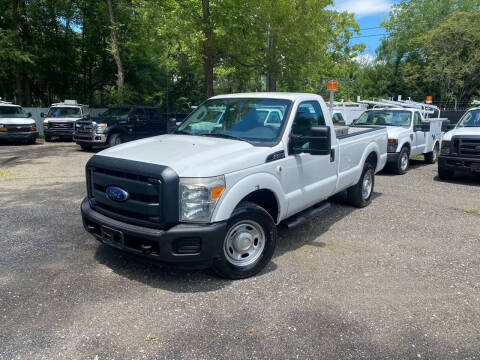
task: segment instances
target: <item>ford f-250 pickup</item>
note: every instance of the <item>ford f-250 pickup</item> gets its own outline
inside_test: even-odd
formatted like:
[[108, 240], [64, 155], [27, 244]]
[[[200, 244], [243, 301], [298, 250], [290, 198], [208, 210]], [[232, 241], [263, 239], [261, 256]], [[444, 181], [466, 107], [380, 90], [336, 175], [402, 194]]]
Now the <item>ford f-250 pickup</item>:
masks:
[[[249, 277], [259, 272], [272, 259], [277, 239], [277, 225], [283, 222], [292, 227], [329, 208], [328, 198], [346, 189], [349, 203], [359, 207], [367, 206], [372, 199], [375, 173], [383, 169], [387, 159], [387, 131], [384, 127], [368, 126], [343, 129], [338, 137], [324, 100], [319, 95], [288, 93], [249, 93], [219, 96], [209, 99], [197, 108], [172, 134], [159, 136], [119, 145], [94, 155], [86, 164], [87, 196], [82, 203], [81, 210], [85, 229], [103, 243], [168, 264], [179, 266], [212, 267], [221, 276], [232, 279]], [[265, 113], [277, 112], [281, 121], [270, 122], [265, 120]]]

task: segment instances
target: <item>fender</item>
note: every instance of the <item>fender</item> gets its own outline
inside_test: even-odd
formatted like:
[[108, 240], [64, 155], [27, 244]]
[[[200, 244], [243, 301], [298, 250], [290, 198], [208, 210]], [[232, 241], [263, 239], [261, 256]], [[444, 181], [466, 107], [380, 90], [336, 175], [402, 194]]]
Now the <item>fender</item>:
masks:
[[212, 217], [212, 222], [218, 222], [228, 220], [236, 207], [240, 203], [243, 198], [257, 190], [263, 189], [271, 191], [277, 200], [279, 211], [278, 222], [283, 219], [287, 211], [287, 202], [281, 185], [278, 179], [270, 173], [263, 172], [250, 175], [233, 184], [233, 186], [229, 189], [229, 181], [235, 180], [231, 178], [229, 180], [229, 175], [226, 176], [227, 192], [223, 194], [216, 208]]
[[376, 153], [377, 157], [377, 167], [375, 172], [380, 171], [379, 167], [381, 166], [382, 162], [382, 161], [378, 144], [376, 141], [369, 144], [366, 149], [365, 149], [358, 167], [351, 169], [356, 171], [355, 182], [354, 180], [353, 184], [356, 184], [359, 180], [362, 174], [367, 158], [372, 152]]
[[408, 145], [410, 149], [410, 151], [412, 150], [412, 146], [411, 141], [409, 136], [408, 138], [406, 138], [401, 141], [399, 139], [399, 144], [397, 148], [397, 153], [399, 153], [403, 147], [403, 146]]
[[127, 131], [123, 126], [116, 124], [115, 124], [110, 127], [111, 126], [108, 126], [106, 131], [105, 132], [106, 137], [112, 133], [116, 132], [120, 133], [124, 135], [129, 135]]

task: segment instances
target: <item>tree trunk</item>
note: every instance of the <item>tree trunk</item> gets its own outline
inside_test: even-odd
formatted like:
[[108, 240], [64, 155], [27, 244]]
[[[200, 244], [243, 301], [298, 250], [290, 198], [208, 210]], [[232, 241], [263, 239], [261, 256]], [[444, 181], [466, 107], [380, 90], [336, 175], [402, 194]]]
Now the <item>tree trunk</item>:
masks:
[[109, 14], [110, 24], [110, 33], [112, 44], [113, 55], [116, 63], [117, 69], [117, 87], [121, 97], [124, 89], [124, 73], [120, 53], [116, 31], [115, 24], [113, 9], [111, 0], [106, 0]]
[[[20, 64], [16, 63], [15, 66], [15, 103], [19, 105], [23, 105], [23, 93], [21, 77], [20, 70]], [[19, 2], [18, 0], [14, 0], [13, 3], [12, 15], [13, 25], [14, 31], [17, 32], [16, 43], [18, 50], [21, 50], [21, 35], [19, 30], [18, 17], [18, 12]]]
[[205, 40], [203, 44], [204, 60], [204, 85], [205, 97], [208, 98], [212, 97], [214, 95], [213, 82], [214, 75], [213, 74], [214, 64], [214, 60], [211, 47], [212, 37], [213, 36], [210, 21], [210, 17], [209, 0], [202, 0], [202, 12], [203, 14], [202, 19], [203, 29]]

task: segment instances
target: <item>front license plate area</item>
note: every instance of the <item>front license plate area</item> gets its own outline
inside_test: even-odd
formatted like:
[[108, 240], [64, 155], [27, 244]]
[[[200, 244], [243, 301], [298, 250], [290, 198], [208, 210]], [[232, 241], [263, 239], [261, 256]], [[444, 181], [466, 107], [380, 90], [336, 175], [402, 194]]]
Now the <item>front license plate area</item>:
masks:
[[125, 248], [124, 247], [124, 237], [122, 232], [102, 225], [101, 230], [101, 234], [103, 243], [121, 249]]

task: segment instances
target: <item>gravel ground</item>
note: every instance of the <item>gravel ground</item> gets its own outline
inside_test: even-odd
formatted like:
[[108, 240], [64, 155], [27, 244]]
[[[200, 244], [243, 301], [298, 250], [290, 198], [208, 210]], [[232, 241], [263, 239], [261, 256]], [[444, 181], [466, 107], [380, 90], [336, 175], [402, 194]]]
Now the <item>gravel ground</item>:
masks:
[[162, 268], [128, 257], [97, 242], [83, 230], [79, 208], [85, 194], [84, 165], [92, 154], [80, 151], [74, 143], [44, 143], [31, 146], [0, 145], [0, 359], [245, 359], [249, 358], [368, 359], [480, 359], [480, 180], [475, 178], [459, 178], [450, 183], [437, 180], [436, 166], [416, 162], [405, 177], [382, 172], [376, 178], [375, 198], [370, 207], [361, 210], [346, 206], [339, 197], [329, 211], [296, 229], [280, 229], [278, 247], [271, 264], [257, 277], [233, 282], [220, 279], [209, 270], [188, 272]]

